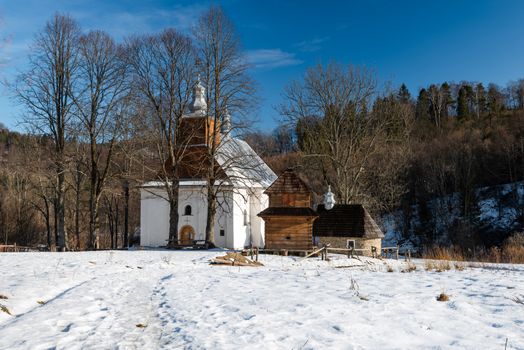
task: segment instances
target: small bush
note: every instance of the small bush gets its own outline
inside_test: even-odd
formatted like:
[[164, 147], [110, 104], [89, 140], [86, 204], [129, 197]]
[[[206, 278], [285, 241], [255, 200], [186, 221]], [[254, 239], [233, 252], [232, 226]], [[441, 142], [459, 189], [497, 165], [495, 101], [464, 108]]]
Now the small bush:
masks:
[[2, 294], [0, 294], [0, 300], [4, 300], [8, 299], [8, 297]]
[[394, 270], [392, 266], [390, 265], [388, 265], [387, 268], [387, 272], [391, 272], [390, 273], [394, 272]]
[[436, 298], [437, 302], [438, 301], [444, 302], [449, 301], [449, 296], [443, 292], [439, 294]]

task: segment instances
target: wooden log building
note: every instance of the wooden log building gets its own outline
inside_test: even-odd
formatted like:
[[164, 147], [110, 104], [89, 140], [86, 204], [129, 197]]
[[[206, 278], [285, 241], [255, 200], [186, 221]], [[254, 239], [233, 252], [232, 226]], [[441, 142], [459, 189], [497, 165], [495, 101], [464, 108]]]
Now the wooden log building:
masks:
[[258, 214], [265, 221], [265, 249], [308, 250], [313, 248], [313, 222], [318, 216], [312, 207], [313, 203], [312, 196], [312, 192], [305, 182], [301, 179], [290, 168], [278, 177], [272, 185], [266, 189], [264, 193], [268, 195], [269, 201], [269, 207]]
[[265, 192], [269, 198], [269, 207], [258, 214], [265, 222], [265, 248], [283, 250], [309, 250], [316, 246], [327, 244], [334, 248], [346, 248], [350, 247], [363, 255], [370, 255], [381, 251], [381, 241], [384, 236], [382, 232], [371, 216], [361, 204], [335, 204], [334, 196], [329, 189], [324, 196], [324, 203], [317, 206], [313, 203], [313, 192], [306, 183], [291, 169], [286, 169]]

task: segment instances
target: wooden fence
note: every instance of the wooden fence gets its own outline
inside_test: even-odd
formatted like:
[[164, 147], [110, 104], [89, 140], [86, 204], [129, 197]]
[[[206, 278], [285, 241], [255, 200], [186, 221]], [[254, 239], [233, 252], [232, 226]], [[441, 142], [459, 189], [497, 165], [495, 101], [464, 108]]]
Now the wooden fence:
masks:
[[[41, 247], [36, 247], [22, 246], [18, 245], [15, 243], [16, 244], [8, 245], [1, 245], [0, 243], [0, 252], [24, 252], [39, 251], [45, 250]], [[44, 249], [47, 250], [47, 246], [46, 249]]]

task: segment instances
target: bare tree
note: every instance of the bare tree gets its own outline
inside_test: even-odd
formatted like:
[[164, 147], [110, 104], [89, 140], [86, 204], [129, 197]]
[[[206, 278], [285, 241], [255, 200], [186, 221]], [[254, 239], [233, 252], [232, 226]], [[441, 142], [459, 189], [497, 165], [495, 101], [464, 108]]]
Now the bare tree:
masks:
[[347, 67], [332, 63], [324, 67], [320, 65], [308, 69], [303, 82], [294, 82], [285, 89], [286, 102], [279, 108], [287, 123], [294, 125], [298, 132], [300, 150], [304, 153], [306, 161], [312, 161], [308, 165], [320, 171], [325, 182], [332, 185], [342, 203], [347, 203], [355, 199], [360, 193], [361, 178], [372, 154], [376, 151], [377, 141], [388, 120], [380, 120], [367, 112], [369, 103], [375, 92], [376, 83], [372, 73], [368, 70], [351, 66]]
[[98, 232], [99, 226], [98, 210], [100, 198], [105, 186], [106, 181], [110, 174], [116, 140], [119, 134], [122, 115], [119, 106], [126, 92], [127, 87], [125, 66], [122, 60], [122, 51], [109, 35], [100, 31], [91, 31], [79, 39], [80, 61], [79, 75], [81, 87], [75, 97], [75, 106], [80, 124], [79, 133], [80, 142], [85, 142], [89, 147], [87, 158], [88, 162], [89, 194], [89, 248], [98, 250], [99, 244]]
[[178, 219], [179, 173], [184, 156], [187, 152], [188, 133], [180, 128], [181, 119], [189, 104], [195, 77], [195, 61], [194, 50], [191, 40], [173, 29], [166, 29], [161, 34], [136, 37], [128, 39], [126, 45], [127, 49], [126, 56], [132, 76], [133, 93], [137, 96], [139, 103], [136, 111], [143, 116], [139, 120], [143, 128], [142, 136], [149, 140], [155, 149], [158, 160], [162, 169], [156, 174], [156, 178], [161, 181], [166, 191], [170, 208], [169, 231], [169, 242], [175, 242], [178, 238]]
[[249, 109], [254, 104], [254, 85], [247, 73], [248, 68], [240, 48], [240, 42], [233, 25], [223, 12], [221, 8], [212, 6], [209, 10], [202, 15], [193, 31], [198, 51], [198, 58], [203, 80], [207, 88], [206, 92], [207, 114], [207, 129], [209, 133], [207, 152], [207, 165], [204, 171], [204, 177], [206, 181], [207, 209], [206, 230], [206, 239], [209, 243], [214, 244], [214, 226], [217, 209], [217, 200], [220, 187], [217, 180], [220, 176], [218, 167], [216, 167], [215, 160], [220, 148], [220, 143], [226, 139], [218, 137], [221, 133], [221, 124], [227, 123], [228, 110], [237, 114], [241, 114]]
[[80, 34], [79, 27], [73, 19], [64, 15], [56, 14], [36, 37], [29, 59], [28, 70], [19, 76], [14, 87], [16, 96], [26, 109], [25, 123], [34, 131], [41, 134], [51, 135], [54, 147], [52, 155], [55, 169], [56, 182], [55, 197], [57, 224], [57, 245], [62, 250], [66, 250], [68, 242], [65, 226], [65, 187], [67, 166], [66, 147], [66, 139], [72, 116], [73, 101], [72, 97], [78, 73], [78, 65], [79, 61], [77, 44]]

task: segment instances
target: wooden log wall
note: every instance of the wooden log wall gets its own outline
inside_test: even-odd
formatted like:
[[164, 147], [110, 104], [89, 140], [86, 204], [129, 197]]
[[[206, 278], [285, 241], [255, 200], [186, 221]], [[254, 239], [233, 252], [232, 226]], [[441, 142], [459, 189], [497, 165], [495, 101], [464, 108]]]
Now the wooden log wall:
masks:
[[265, 218], [266, 241], [264, 246], [268, 249], [278, 249], [303, 250], [312, 249], [312, 232], [313, 218], [307, 217], [276, 216], [269, 218]]

